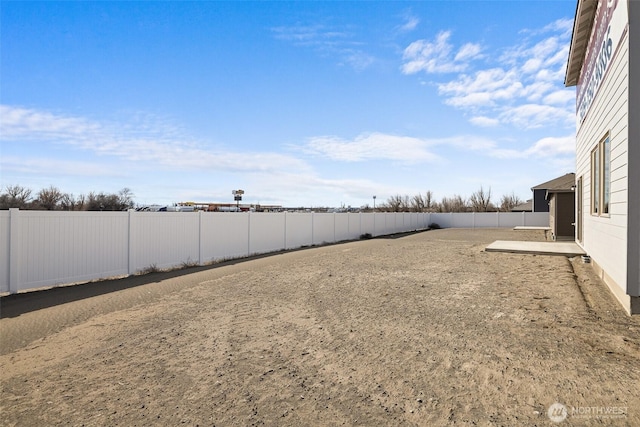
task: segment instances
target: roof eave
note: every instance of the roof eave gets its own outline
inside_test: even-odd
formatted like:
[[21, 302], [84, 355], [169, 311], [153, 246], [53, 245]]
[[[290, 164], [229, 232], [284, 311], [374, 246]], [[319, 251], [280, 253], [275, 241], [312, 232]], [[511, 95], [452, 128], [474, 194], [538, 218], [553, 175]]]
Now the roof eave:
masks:
[[598, 3], [598, 0], [578, 0], [577, 4], [569, 55], [565, 77], [565, 86], [568, 87], [577, 85], [587, 48]]

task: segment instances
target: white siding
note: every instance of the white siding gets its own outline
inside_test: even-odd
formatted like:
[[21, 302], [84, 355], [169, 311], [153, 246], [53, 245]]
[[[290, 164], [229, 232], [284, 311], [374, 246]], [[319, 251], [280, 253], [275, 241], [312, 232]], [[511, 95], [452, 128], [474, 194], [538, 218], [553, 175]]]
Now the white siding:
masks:
[[[583, 178], [583, 248], [592, 258], [615, 282], [618, 287], [626, 294], [627, 243], [628, 177], [628, 94], [629, 80], [628, 69], [629, 41], [626, 33], [586, 117], [578, 130], [577, 139], [576, 175]], [[590, 153], [607, 133], [610, 132], [611, 152], [611, 192], [609, 216], [591, 216], [591, 164]]]

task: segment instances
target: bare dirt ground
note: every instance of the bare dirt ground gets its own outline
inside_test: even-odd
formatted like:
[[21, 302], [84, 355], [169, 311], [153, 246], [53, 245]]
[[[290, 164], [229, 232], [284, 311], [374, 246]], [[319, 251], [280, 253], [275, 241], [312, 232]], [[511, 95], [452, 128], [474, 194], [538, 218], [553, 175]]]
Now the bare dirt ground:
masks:
[[627, 317], [589, 265], [562, 257], [485, 253], [484, 247], [495, 240], [544, 240], [542, 232], [534, 231], [448, 229], [313, 248], [216, 267], [150, 275], [1, 298], [1, 425], [91, 425], [310, 426], [555, 425], [546, 414], [551, 403], [562, 402], [571, 412], [562, 425], [640, 425], [640, 317]]

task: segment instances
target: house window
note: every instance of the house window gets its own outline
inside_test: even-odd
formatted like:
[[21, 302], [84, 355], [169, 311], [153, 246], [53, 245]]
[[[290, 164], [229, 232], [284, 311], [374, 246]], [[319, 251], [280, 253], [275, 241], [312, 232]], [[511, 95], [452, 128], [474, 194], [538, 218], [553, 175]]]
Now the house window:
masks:
[[591, 214], [599, 216], [608, 215], [610, 206], [610, 175], [611, 171], [610, 162], [610, 137], [608, 133], [591, 152]]

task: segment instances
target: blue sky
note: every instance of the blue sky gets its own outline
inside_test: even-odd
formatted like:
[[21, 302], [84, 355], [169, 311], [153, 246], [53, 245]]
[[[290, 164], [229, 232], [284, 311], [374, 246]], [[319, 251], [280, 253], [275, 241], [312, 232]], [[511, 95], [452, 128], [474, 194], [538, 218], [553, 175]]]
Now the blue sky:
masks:
[[243, 202], [292, 206], [359, 206], [383, 202], [391, 196], [434, 192], [436, 199], [457, 194], [466, 197], [481, 187], [491, 187], [494, 201], [511, 192], [523, 199], [531, 198], [531, 187], [574, 170], [575, 89], [563, 85], [576, 1], [278, 2], [1, 2], [0, 105], [1, 185], [23, 185], [36, 191], [51, 185], [74, 194], [132, 189], [137, 204], [166, 204], [183, 201], [233, 202], [232, 189], [246, 190]]

